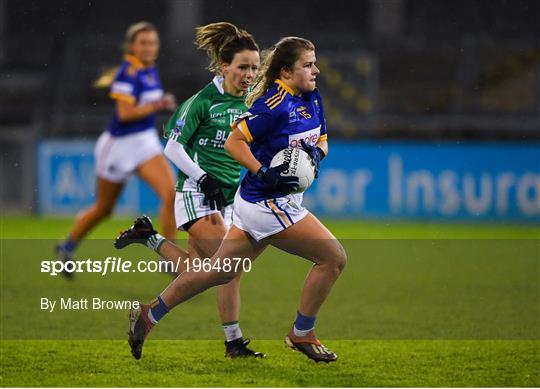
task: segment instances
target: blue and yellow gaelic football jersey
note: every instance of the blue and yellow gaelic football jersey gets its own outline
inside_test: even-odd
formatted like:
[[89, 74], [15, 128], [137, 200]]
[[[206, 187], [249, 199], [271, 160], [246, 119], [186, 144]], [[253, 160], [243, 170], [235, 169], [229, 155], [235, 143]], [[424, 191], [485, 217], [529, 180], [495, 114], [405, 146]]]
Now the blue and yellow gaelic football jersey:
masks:
[[[314, 145], [320, 140], [327, 140], [327, 133], [322, 100], [320, 94], [317, 89], [311, 92], [296, 96], [291, 89], [280, 80], [277, 80], [265, 95], [255, 101], [253, 105], [235, 124], [250, 143], [251, 150], [257, 160], [265, 166], [269, 166], [273, 156], [281, 150], [290, 147], [301, 148], [302, 138], [307, 144]], [[287, 194], [273, 191], [253, 174], [249, 171], [241, 182], [240, 194], [245, 201], [256, 202], [271, 198], [281, 197]]]
[[[122, 100], [134, 105], [141, 105], [150, 103], [158, 100], [163, 96], [163, 92], [157, 68], [155, 66], [145, 67], [135, 56], [127, 55], [124, 61], [120, 67], [111, 86], [110, 97], [115, 100]], [[113, 136], [122, 136], [155, 128], [156, 114], [151, 114], [139, 120], [127, 122], [121, 122], [118, 117], [115, 106], [113, 118], [108, 130]]]

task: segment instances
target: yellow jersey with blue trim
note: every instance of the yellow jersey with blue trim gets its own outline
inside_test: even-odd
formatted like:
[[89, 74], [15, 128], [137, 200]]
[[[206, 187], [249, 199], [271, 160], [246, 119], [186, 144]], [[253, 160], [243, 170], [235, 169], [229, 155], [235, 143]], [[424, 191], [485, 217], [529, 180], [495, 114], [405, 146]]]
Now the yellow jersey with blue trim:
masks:
[[[289, 147], [302, 148], [300, 140], [304, 140], [307, 144], [314, 145], [321, 140], [327, 140], [326, 124], [322, 99], [318, 89], [301, 95], [295, 95], [291, 89], [280, 80], [276, 81], [267, 93], [255, 101], [250, 109], [245, 113], [234, 123], [233, 127], [241, 131], [250, 144], [251, 151], [259, 162], [265, 166], [269, 166], [273, 156], [281, 150]], [[243, 199], [250, 202], [255, 202], [287, 195], [271, 189], [253, 174], [249, 172], [243, 178], [240, 189], [240, 194]]]
[[116, 105], [119, 100], [135, 105], [142, 105], [157, 101], [163, 96], [163, 92], [158, 70], [155, 66], [145, 66], [134, 56], [128, 55], [117, 72], [111, 85], [110, 96], [115, 102], [115, 107], [112, 120], [107, 130], [114, 136], [121, 136], [143, 131], [154, 128], [156, 124], [156, 114], [154, 113], [138, 120], [127, 122], [121, 122], [117, 114]]

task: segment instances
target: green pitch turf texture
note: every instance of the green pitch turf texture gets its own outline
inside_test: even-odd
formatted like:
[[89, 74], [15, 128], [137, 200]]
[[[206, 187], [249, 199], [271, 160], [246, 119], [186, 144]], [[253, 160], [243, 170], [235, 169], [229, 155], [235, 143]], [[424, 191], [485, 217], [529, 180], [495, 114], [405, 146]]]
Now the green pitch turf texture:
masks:
[[[127, 328], [126, 311], [44, 313], [39, 310], [37, 296], [103, 296], [108, 298], [150, 300], [170, 281], [165, 274], [130, 274], [100, 279], [90, 274], [78, 274], [73, 283], [39, 273], [39, 260], [49, 258], [49, 246], [64, 236], [71, 223], [69, 218], [2, 217], [0, 234], [3, 240], [2, 257], [1, 313], [2, 327], [0, 385], [5, 386], [219, 386], [521, 386], [540, 386], [540, 253], [538, 249], [539, 229], [535, 227], [379, 222], [328, 221], [327, 225], [344, 243], [348, 250], [349, 263], [319, 316], [318, 333], [325, 344], [339, 354], [339, 361], [328, 365], [316, 364], [285, 347], [282, 340], [292, 321], [300, 290], [309, 264], [271, 249], [254, 264], [252, 272], [243, 277], [241, 322], [245, 335], [252, 338], [252, 345], [269, 356], [264, 360], [229, 360], [224, 358], [214, 291], [208, 291], [170, 313], [151, 335], [140, 361], [132, 360], [124, 335]], [[105, 255], [109, 249], [109, 239], [131, 223], [130, 219], [117, 218], [100, 225], [80, 248], [81, 255]], [[141, 247], [126, 250], [142, 257], [148, 252]], [[12, 247], [20, 247], [20, 257], [13, 258]], [[37, 249], [44, 257], [34, 256]], [[120, 255], [112, 249], [108, 255]]]

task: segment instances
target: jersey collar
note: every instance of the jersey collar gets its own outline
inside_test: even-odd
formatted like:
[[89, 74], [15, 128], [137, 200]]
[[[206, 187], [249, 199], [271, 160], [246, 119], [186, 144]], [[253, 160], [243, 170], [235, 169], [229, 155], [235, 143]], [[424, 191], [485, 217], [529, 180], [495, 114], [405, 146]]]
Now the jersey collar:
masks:
[[276, 79], [275, 82], [276, 83], [280, 86], [287, 92], [291, 95], [293, 96], [295, 95], [293, 90], [288, 86], [281, 80], [280, 79]]
[[214, 83], [214, 84], [216, 88], [220, 93], [220, 94], [224, 95], [224, 90], [223, 86], [224, 80], [223, 76], [217, 75], [213, 78], [212, 82]]
[[132, 66], [137, 69], [141, 69], [145, 68], [145, 65], [136, 57], [130, 54], [128, 54], [125, 56], [125, 60]]

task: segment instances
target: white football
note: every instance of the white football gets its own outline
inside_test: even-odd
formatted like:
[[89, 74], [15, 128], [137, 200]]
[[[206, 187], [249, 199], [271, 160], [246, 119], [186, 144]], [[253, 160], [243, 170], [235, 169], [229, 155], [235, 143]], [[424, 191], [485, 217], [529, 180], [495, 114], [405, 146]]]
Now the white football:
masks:
[[305, 191], [312, 183], [315, 177], [315, 168], [311, 161], [311, 157], [303, 150], [298, 148], [291, 148], [289, 147], [278, 152], [273, 158], [269, 167], [274, 167], [282, 164], [285, 162], [289, 162], [289, 169], [280, 174], [283, 176], [293, 176], [299, 178], [299, 186], [298, 190], [291, 193], [300, 193]]

